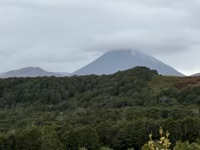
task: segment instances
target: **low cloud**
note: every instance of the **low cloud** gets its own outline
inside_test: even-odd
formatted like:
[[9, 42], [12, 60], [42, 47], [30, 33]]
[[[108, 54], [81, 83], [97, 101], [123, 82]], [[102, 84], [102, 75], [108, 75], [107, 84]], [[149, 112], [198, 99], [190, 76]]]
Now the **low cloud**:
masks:
[[[186, 61], [184, 57], [194, 54], [200, 54], [197, 50], [200, 48], [200, 25], [199, 16], [200, 12], [199, 8], [200, 4], [199, 0], [175, 0], [171, 1], [167, 0], [101, 0], [76, 0], [72, 1], [68, 0], [12, 0], [2, 0], [0, 3], [0, 63], [5, 65], [0, 70], [0, 72], [22, 67], [36, 65], [52, 71], [67, 71], [71, 72], [85, 65], [103, 53], [110, 50], [128, 48], [137, 49], [157, 57], [163, 60], [167, 63], [186, 73], [193, 72], [200, 70], [197, 65], [200, 61], [192, 59], [192, 56]], [[183, 67], [188, 65], [189, 61], [192, 67]], [[175, 61], [174, 55], [177, 56]]]

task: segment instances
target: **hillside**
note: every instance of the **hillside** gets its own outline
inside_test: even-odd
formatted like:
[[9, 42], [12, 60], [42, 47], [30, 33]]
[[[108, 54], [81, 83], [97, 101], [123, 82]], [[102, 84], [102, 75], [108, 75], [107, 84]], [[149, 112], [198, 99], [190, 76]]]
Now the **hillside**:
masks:
[[74, 72], [73, 74], [78, 75], [87, 75], [94, 74], [98, 75], [107, 74], [111, 74], [115, 73], [119, 71], [122, 71], [133, 68], [137, 66], [143, 66], [147, 67], [151, 69], [157, 70], [159, 74], [165, 75], [176, 76], [183, 76], [183, 74], [182, 74], [173, 68], [165, 64], [159, 60], [149, 55], [143, 53], [136, 50], [116, 50], [114, 51], [108, 52], [103, 55], [97, 59], [90, 63], [84, 67]]
[[12, 147], [22, 150], [28, 150], [31, 144], [32, 150], [45, 149], [55, 149], [59, 147], [59, 150], [63, 150], [67, 149], [76, 150], [80, 147], [85, 147], [89, 150], [98, 150], [102, 147], [109, 147], [118, 150], [125, 150], [132, 147], [139, 150], [143, 144], [148, 141], [148, 135], [151, 131], [155, 137], [158, 137], [157, 129], [161, 126], [171, 132], [170, 138], [173, 147], [178, 140], [196, 142], [200, 135], [199, 129], [200, 121], [200, 77], [171, 77], [158, 75], [157, 71], [149, 69], [145, 67], [137, 67], [132, 69], [115, 73], [116, 74], [97, 76], [98, 75], [63, 77], [47, 77], [25, 78], [16, 78], [0, 79], [0, 126], [1, 136], [0, 141], [6, 150]]

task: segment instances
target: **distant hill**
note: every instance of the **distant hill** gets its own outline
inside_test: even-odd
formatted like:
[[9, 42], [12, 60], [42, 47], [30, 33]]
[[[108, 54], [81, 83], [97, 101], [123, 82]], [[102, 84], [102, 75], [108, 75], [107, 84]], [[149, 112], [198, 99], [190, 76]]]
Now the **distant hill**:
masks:
[[98, 75], [107, 74], [112, 74], [118, 71], [122, 71], [125, 70], [138, 66], [143, 66], [148, 67], [148, 68], [157, 70], [159, 74], [165, 75], [176, 76], [184, 76], [184, 75], [173, 68], [165, 64], [159, 60], [151, 56], [140, 52], [136, 50], [116, 50], [118, 51], [113, 51], [106, 53], [94, 61], [82, 68], [74, 72], [73, 74], [78, 75], [87, 75], [94, 74]]
[[49, 72], [42, 69], [38, 67], [27, 67], [25, 68], [19, 69], [10, 71], [3, 73], [0, 74], [0, 78], [16, 77], [35, 77], [48, 76], [46, 77], [51, 76], [58, 76], [56, 77], [63, 76], [67, 76], [70, 74], [64, 73], [59, 73]]
[[200, 76], [200, 73], [195, 73], [197, 74], [190, 75], [193, 76]]

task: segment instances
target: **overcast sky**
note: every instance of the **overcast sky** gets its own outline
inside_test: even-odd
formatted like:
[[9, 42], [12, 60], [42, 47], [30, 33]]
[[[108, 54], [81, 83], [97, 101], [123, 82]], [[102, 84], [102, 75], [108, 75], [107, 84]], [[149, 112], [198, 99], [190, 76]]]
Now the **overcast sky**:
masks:
[[84, 66], [107, 51], [115, 49], [127, 48], [138, 49], [155, 57], [185, 74], [190, 74], [200, 72], [200, 0], [0, 0], [0, 72], [4, 72], [10, 70], [30, 66], [37, 66], [49, 71], [53, 71], [72, 72]]

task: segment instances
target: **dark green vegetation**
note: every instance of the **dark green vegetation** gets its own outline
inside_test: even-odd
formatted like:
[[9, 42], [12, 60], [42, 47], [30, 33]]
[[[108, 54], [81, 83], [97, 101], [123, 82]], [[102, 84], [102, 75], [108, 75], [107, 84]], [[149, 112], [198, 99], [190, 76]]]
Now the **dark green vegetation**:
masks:
[[160, 126], [168, 130], [171, 134], [170, 139], [173, 145], [178, 140], [194, 142], [200, 137], [200, 77], [167, 77], [158, 75], [156, 71], [152, 71], [144, 67], [136, 67], [136, 68], [111, 75], [95, 76], [97, 75], [83, 76], [77, 76], [60, 78], [54, 77], [26, 78], [18, 78], [0, 79], [0, 150], [69, 150], [75, 150], [79, 148], [84, 147], [90, 150], [97, 150], [101, 147], [109, 147], [118, 150], [123, 150], [133, 147], [138, 150], [142, 145], [148, 141], [148, 135], [151, 131], [156, 139], [160, 136], [157, 132]]

